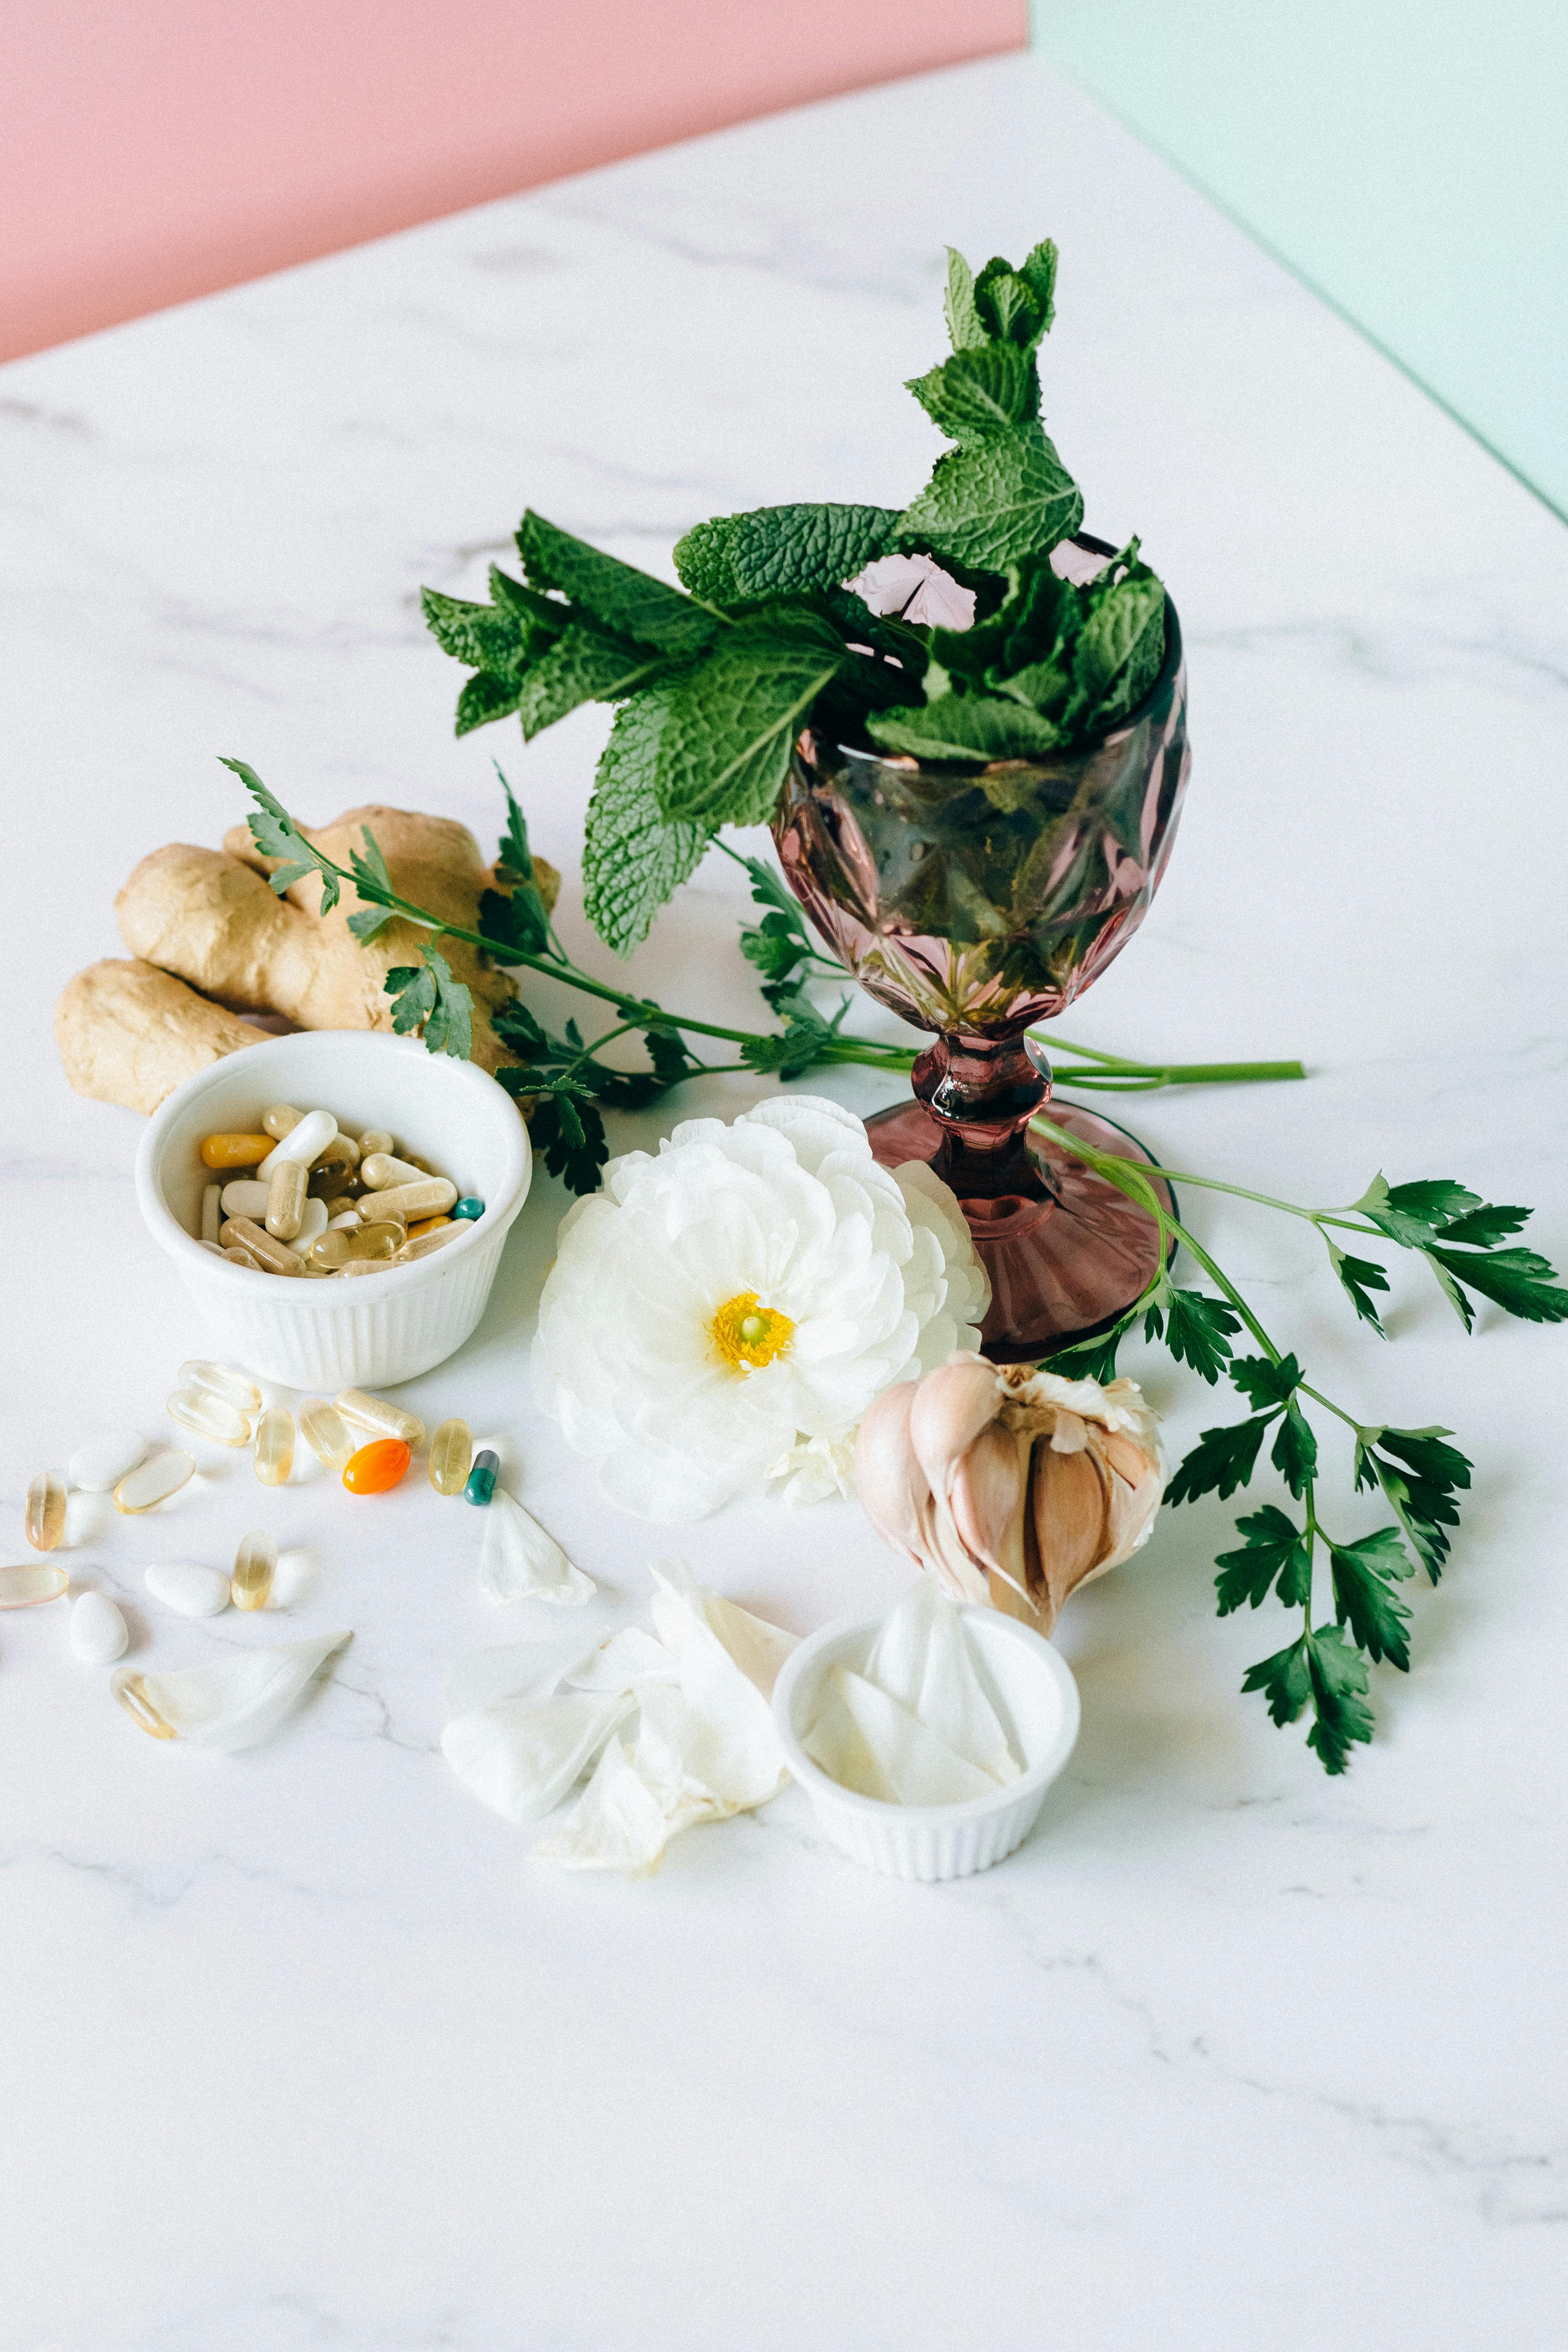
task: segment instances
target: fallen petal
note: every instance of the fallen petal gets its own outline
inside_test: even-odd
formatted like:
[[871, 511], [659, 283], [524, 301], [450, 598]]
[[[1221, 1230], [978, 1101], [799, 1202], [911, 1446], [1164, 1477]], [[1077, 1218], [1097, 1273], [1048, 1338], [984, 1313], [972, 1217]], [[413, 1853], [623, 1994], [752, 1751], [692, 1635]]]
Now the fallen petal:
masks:
[[161, 1674], [121, 1668], [110, 1679], [112, 1694], [152, 1736], [182, 1739], [226, 1753], [261, 1745], [290, 1712], [326, 1660], [353, 1637], [345, 1631], [275, 1649], [235, 1649], [204, 1665]]
[[960, 1611], [931, 1578], [921, 1578], [884, 1622], [864, 1666], [863, 1676], [901, 1705], [954, 1754], [985, 1772], [995, 1786], [1016, 1780], [1022, 1769], [1013, 1754], [1005, 1727], [983, 1688]]
[[534, 1856], [579, 1870], [612, 1870], [640, 1877], [651, 1876], [662, 1857], [670, 1827], [659, 1798], [637, 1772], [621, 1739], [613, 1737], [605, 1747], [591, 1780], [563, 1825], [533, 1846]]
[[489, 1808], [518, 1823], [531, 1822], [552, 1811], [595, 1760], [607, 1739], [633, 1710], [636, 1701], [628, 1696], [590, 1696], [574, 1692], [541, 1698], [526, 1696], [460, 1716], [447, 1724], [441, 1738], [442, 1753], [464, 1783]]
[[507, 1490], [498, 1485], [486, 1512], [479, 1579], [480, 1591], [489, 1601], [500, 1603], [524, 1598], [567, 1605], [584, 1603], [597, 1589], [593, 1580], [571, 1563], [559, 1546]]
[[841, 1784], [887, 1802], [916, 1806], [950, 1805], [995, 1794], [997, 1781], [982, 1769], [957, 1754], [899, 1702], [865, 1677], [837, 1664], [826, 1679], [840, 1713], [825, 1709], [802, 1744], [814, 1761]]

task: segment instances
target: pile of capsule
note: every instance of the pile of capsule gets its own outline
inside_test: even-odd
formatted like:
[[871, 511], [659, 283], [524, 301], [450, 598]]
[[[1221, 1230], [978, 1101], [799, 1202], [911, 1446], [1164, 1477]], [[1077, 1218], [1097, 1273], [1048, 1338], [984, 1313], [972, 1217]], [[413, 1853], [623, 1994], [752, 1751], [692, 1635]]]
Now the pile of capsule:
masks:
[[459, 1196], [458, 1187], [416, 1154], [396, 1155], [390, 1132], [373, 1129], [355, 1139], [342, 1131], [332, 1112], [279, 1104], [263, 1112], [258, 1131], [211, 1134], [200, 1146], [203, 1165], [224, 1179], [203, 1187], [198, 1237], [203, 1246], [245, 1270], [310, 1278], [363, 1275], [415, 1262], [454, 1238], [485, 1213], [482, 1200]]

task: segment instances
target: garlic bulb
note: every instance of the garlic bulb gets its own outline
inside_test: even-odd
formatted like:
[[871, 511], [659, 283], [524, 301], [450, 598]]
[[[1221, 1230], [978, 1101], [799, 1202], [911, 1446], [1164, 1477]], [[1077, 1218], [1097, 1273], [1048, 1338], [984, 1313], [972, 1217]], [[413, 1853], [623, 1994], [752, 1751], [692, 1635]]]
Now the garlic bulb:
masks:
[[932, 1574], [956, 1601], [996, 1606], [1049, 1633], [1068, 1594], [1080, 1583], [1127, 1559], [1149, 1537], [1166, 1476], [1155, 1416], [1130, 1379], [1109, 1384], [988, 1363], [975, 1353], [959, 1353], [923, 1378], [885, 1391], [861, 1422], [856, 1450], [856, 1476], [862, 1507], [883, 1538]]

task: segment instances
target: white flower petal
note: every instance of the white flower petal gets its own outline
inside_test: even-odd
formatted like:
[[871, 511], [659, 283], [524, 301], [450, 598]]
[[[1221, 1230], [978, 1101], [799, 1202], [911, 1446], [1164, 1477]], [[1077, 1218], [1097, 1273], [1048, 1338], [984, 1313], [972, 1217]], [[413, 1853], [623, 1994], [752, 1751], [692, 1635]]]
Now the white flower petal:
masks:
[[955, 1804], [994, 1793], [997, 1783], [989, 1774], [952, 1749], [903, 1706], [868, 1680], [839, 1664], [826, 1676], [823, 1701], [801, 1744], [813, 1760], [840, 1784], [886, 1802], [919, 1806]]
[[984, 1770], [996, 1785], [1017, 1778], [1023, 1768], [1014, 1756], [1005, 1728], [982, 1686], [959, 1610], [931, 1577], [922, 1576], [883, 1623], [865, 1665], [865, 1677], [897, 1700], [952, 1751]]
[[442, 1752], [459, 1778], [490, 1809], [521, 1824], [534, 1822], [553, 1809], [595, 1761], [609, 1737], [632, 1712], [637, 1703], [628, 1694], [588, 1695], [574, 1691], [542, 1698], [531, 1695], [458, 1716], [446, 1725], [441, 1739]]
[[498, 1603], [526, 1598], [569, 1605], [584, 1603], [597, 1588], [593, 1580], [572, 1564], [563, 1550], [506, 1489], [497, 1485], [486, 1510], [480, 1564], [479, 1589], [488, 1600]]
[[626, 1626], [616, 1633], [568, 1672], [566, 1679], [574, 1689], [600, 1692], [635, 1691], [650, 1683], [679, 1683], [679, 1659], [650, 1633], [637, 1626]]
[[634, 1766], [621, 1739], [612, 1737], [587, 1787], [563, 1825], [533, 1846], [534, 1856], [580, 1870], [613, 1870], [638, 1877], [651, 1875], [661, 1859], [670, 1831], [669, 1820], [660, 1798]]
[[292, 1710], [326, 1660], [353, 1637], [346, 1630], [274, 1649], [235, 1648], [200, 1666], [161, 1673], [121, 1669], [111, 1681], [116, 1690], [129, 1679], [176, 1737], [221, 1752], [237, 1752], [263, 1743]]

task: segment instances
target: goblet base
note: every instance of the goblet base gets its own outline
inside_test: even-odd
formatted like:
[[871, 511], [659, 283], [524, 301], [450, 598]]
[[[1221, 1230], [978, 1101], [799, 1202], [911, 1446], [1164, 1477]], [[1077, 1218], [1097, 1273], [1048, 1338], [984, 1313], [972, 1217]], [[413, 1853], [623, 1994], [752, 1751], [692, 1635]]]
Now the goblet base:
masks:
[[[982, 1330], [983, 1353], [993, 1361], [1026, 1362], [1103, 1332], [1144, 1291], [1159, 1267], [1159, 1227], [1148, 1212], [1075, 1158], [1032, 1136], [1028, 1146], [1047, 1189], [1047, 1197], [960, 1198], [975, 1245], [990, 1276], [994, 1298]], [[944, 1132], [920, 1102], [911, 1097], [866, 1121], [874, 1158], [886, 1168], [933, 1158]], [[1094, 1149], [1152, 1161], [1145, 1147], [1127, 1130], [1075, 1103], [1053, 1098], [1043, 1115]], [[1150, 1177], [1155, 1194], [1174, 1213], [1174, 1195], [1164, 1179]]]

